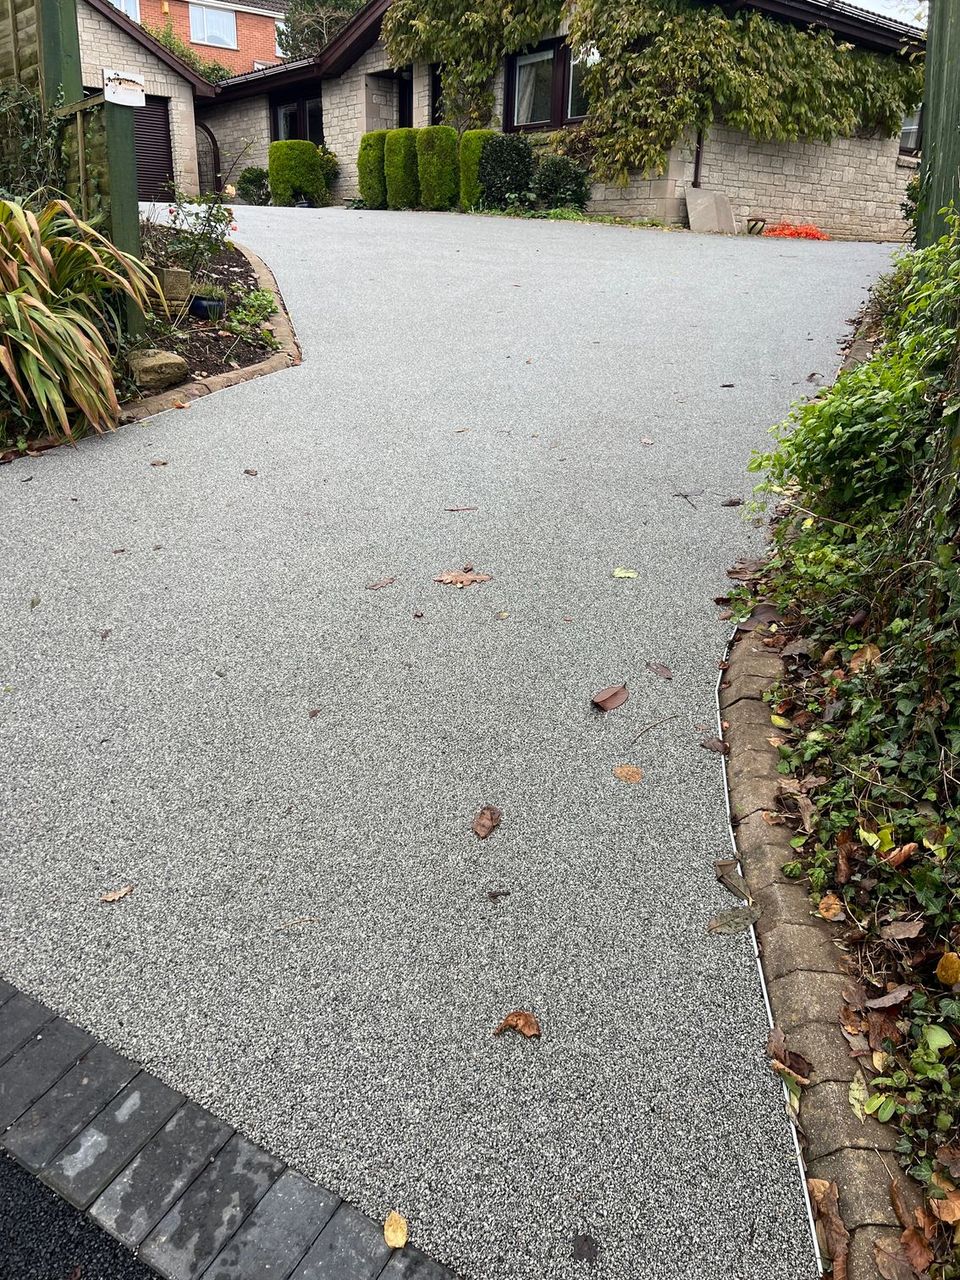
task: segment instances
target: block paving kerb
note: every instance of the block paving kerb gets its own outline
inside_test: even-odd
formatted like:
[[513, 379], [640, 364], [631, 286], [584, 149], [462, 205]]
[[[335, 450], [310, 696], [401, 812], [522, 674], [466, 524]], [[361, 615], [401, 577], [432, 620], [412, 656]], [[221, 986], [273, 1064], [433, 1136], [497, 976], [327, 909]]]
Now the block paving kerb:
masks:
[[0, 980], [0, 1147], [129, 1248], [167, 1280], [389, 1280], [455, 1280], [452, 1274], [412, 1247], [394, 1251], [385, 1243], [381, 1225], [293, 1170], [229, 1126], [41, 1004]]

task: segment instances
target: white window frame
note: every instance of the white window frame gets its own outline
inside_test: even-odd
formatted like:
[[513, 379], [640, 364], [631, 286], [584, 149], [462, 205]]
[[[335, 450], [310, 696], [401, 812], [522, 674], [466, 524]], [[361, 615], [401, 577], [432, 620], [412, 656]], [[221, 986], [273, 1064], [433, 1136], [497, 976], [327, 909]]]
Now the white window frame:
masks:
[[275, 53], [278, 58], [282, 58], [284, 55], [280, 47], [279, 40], [281, 32], [285, 29], [285, 24], [281, 21], [275, 21]]
[[140, 21], [140, 7], [139, 0], [112, 0], [115, 6], [120, 11], [133, 21], [139, 23]]
[[[189, 8], [190, 34], [190, 42], [213, 48], [237, 49], [237, 24], [236, 11], [224, 7], [190, 3]], [[221, 20], [232, 20], [233, 39], [231, 44], [210, 39], [208, 29], [208, 15], [212, 15]]]

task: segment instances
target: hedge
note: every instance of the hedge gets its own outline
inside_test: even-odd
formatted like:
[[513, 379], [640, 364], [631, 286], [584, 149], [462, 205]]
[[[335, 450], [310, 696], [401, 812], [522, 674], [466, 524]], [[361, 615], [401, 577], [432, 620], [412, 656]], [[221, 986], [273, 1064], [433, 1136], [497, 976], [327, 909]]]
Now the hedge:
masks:
[[388, 207], [394, 210], [416, 208], [419, 204], [418, 162], [416, 140], [418, 131], [410, 128], [388, 130], [384, 148], [384, 166]]
[[358, 178], [360, 194], [366, 207], [373, 209], [383, 209], [387, 207], [387, 195], [384, 168], [384, 151], [388, 130], [378, 130], [365, 133], [361, 138], [358, 156]]
[[421, 128], [417, 131], [416, 144], [421, 207], [426, 210], [437, 211], [449, 211], [457, 204], [459, 192], [458, 136], [453, 127], [439, 125]]
[[481, 206], [482, 194], [478, 173], [481, 154], [485, 139], [495, 135], [495, 131], [484, 129], [466, 130], [461, 137], [459, 159], [460, 181], [460, 208], [465, 211]]
[[534, 178], [533, 189], [540, 204], [548, 209], [573, 207], [582, 211], [586, 208], [590, 195], [590, 179], [587, 170], [573, 159], [562, 155], [547, 154], [541, 158]]
[[483, 141], [478, 169], [478, 177], [483, 200], [488, 207], [503, 208], [509, 203], [508, 196], [517, 198], [522, 202], [528, 198], [532, 188], [534, 164], [533, 151], [529, 140], [522, 134], [505, 134], [491, 131]]
[[326, 204], [327, 195], [320, 156], [316, 146], [307, 140], [280, 140], [272, 143], [268, 150], [269, 181], [273, 205], [291, 206], [301, 199], [307, 199], [317, 206]]

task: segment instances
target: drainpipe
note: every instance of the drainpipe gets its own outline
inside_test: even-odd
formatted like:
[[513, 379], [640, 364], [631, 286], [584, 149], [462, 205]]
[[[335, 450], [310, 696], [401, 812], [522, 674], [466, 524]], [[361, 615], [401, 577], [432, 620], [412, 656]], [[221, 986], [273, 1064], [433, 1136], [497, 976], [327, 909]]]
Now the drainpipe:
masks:
[[692, 182], [692, 188], [701, 188], [701, 171], [704, 143], [704, 135], [702, 127], [697, 130], [694, 164], [694, 172]]

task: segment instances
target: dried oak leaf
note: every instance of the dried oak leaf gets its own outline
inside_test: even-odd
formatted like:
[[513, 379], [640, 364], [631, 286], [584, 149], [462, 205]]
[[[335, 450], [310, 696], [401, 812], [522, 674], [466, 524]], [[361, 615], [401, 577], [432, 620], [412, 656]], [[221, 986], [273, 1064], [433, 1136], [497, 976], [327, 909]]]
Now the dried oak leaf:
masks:
[[844, 907], [840, 898], [835, 893], [826, 893], [821, 898], [818, 904], [817, 911], [822, 918], [829, 921], [836, 921], [844, 914]]
[[625, 684], [604, 687], [593, 695], [590, 702], [602, 711], [608, 712], [621, 706], [628, 700], [629, 694]]
[[874, 1254], [877, 1270], [884, 1280], [916, 1280], [916, 1274], [915, 1270], [907, 1258], [900, 1244], [893, 1245], [881, 1240], [874, 1243]]
[[502, 821], [502, 811], [492, 805], [484, 805], [475, 817], [472, 824], [472, 830], [479, 839], [486, 839], [495, 831]]
[[840, 1215], [837, 1183], [823, 1179], [807, 1178], [807, 1184], [814, 1212], [818, 1236], [825, 1252], [833, 1263], [833, 1280], [847, 1280], [847, 1258], [850, 1236]]
[[947, 952], [941, 958], [936, 967], [936, 976], [941, 983], [947, 986], [953, 986], [960, 981], [960, 955], [956, 952]]
[[701, 746], [705, 749], [709, 751], [724, 755], [728, 755], [730, 749], [729, 744], [716, 737], [711, 737], [701, 741]]
[[910, 1227], [903, 1232], [900, 1239], [901, 1247], [905, 1257], [915, 1272], [920, 1274], [926, 1271], [934, 1259], [934, 1251], [930, 1248], [921, 1232], [915, 1227]]
[[933, 1173], [931, 1181], [944, 1193], [943, 1198], [935, 1199], [931, 1198], [928, 1202], [929, 1207], [933, 1214], [943, 1223], [953, 1225], [960, 1222], [960, 1193], [950, 1180], [938, 1173]]
[[664, 664], [659, 662], [648, 662], [645, 667], [654, 674], [666, 680], [672, 680], [673, 676], [672, 670]]
[[612, 771], [614, 776], [620, 780], [630, 783], [639, 783], [643, 781], [644, 774], [643, 769], [637, 766], [629, 764], [621, 764], [614, 767]]
[[111, 890], [101, 895], [100, 899], [101, 903], [115, 903], [127, 897], [132, 893], [134, 888], [133, 884], [127, 884], [117, 889]]
[[867, 1009], [884, 1009], [898, 1006], [906, 1001], [914, 989], [913, 985], [901, 984], [880, 997], [866, 1000], [865, 1005]]
[[379, 590], [389, 586], [394, 585], [396, 581], [396, 577], [388, 577], [376, 582], [367, 584], [366, 589], [371, 590]]
[[443, 585], [451, 585], [461, 589], [476, 584], [492, 581], [492, 575], [465, 570], [460, 571], [449, 571], [438, 575], [434, 578], [434, 582]]
[[408, 1237], [408, 1224], [406, 1219], [396, 1211], [391, 1211], [385, 1220], [383, 1233], [385, 1242], [390, 1248], [401, 1249], [406, 1245]]
[[920, 847], [915, 841], [876, 855], [880, 861], [893, 868], [899, 868]]
[[527, 1038], [538, 1038], [542, 1035], [540, 1025], [535, 1015], [527, 1011], [515, 1010], [508, 1014], [492, 1033], [497, 1037], [507, 1031], [513, 1031]]

